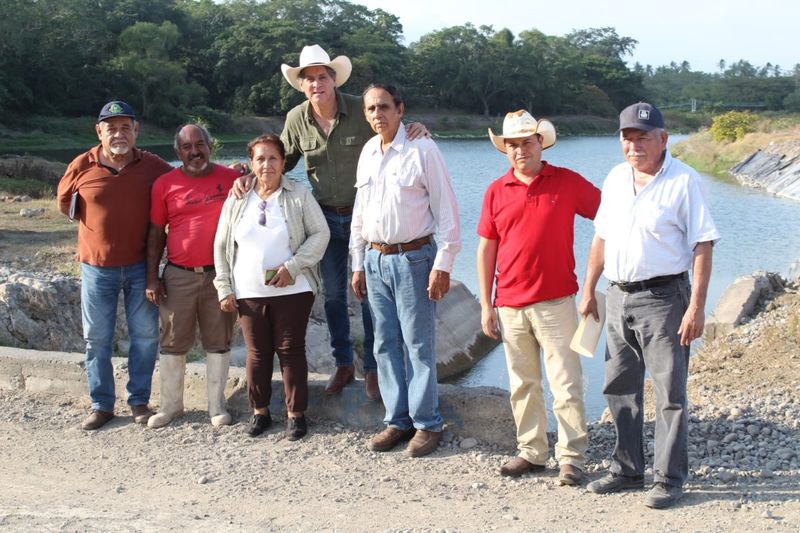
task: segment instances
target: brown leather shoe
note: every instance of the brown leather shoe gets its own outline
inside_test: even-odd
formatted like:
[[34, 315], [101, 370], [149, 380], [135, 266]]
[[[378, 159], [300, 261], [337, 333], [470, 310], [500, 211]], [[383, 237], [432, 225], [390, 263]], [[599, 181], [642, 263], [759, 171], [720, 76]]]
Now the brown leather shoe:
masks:
[[155, 413], [152, 412], [147, 404], [143, 405], [135, 405], [131, 406], [131, 411], [134, 422], [138, 424], [146, 424], [151, 416]]
[[325, 388], [325, 392], [329, 394], [335, 394], [340, 392], [346, 385], [354, 380], [355, 370], [353, 365], [347, 365], [345, 366], [337, 366], [335, 371], [328, 382]]
[[94, 430], [98, 429], [114, 418], [114, 413], [100, 410], [94, 410], [81, 422], [81, 428], [85, 430]]
[[382, 452], [390, 450], [395, 447], [398, 443], [411, 439], [416, 430], [413, 428], [406, 430], [402, 430], [393, 427], [387, 426], [382, 432], [374, 436], [368, 443], [368, 448], [373, 451]]
[[409, 443], [406, 449], [406, 454], [412, 457], [421, 457], [430, 454], [436, 450], [441, 439], [442, 433], [441, 431], [437, 432], [422, 430], [417, 430], [413, 438]]
[[370, 371], [365, 374], [365, 393], [368, 400], [373, 401], [380, 401], [381, 397], [379, 388], [377, 372], [375, 371]]
[[542, 472], [546, 469], [544, 465], [533, 464], [521, 457], [517, 456], [504, 464], [500, 469], [500, 474], [504, 476], [515, 477], [519, 477], [528, 472]]
[[573, 465], [565, 464], [560, 467], [559, 477], [558, 480], [560, 485], [572, 486], [579, 485], [581, 482], [583, 477], [583, 473], [581, 469]]

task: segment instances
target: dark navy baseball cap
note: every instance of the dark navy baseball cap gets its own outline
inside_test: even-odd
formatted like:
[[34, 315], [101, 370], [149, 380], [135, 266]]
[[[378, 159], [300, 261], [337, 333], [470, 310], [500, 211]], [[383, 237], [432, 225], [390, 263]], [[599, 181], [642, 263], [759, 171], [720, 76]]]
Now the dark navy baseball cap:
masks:
[[105, 104], [99, 113], [97, 121], [98, 123], [113, 117], [128, 117], [134, 120], [136, 120], [133, 108], [125, 102], [121, 101], [112, 101]]
[[622, 110], [619, 117], [620, 121], [619, 131], [627, 128], [631, 128], [646, 131], [650, 131], [654, 129], [664, 129], [664, 123], [663, 117], [659, 109], [652, 105], [644, 102], [640, 102], [629, 106]]

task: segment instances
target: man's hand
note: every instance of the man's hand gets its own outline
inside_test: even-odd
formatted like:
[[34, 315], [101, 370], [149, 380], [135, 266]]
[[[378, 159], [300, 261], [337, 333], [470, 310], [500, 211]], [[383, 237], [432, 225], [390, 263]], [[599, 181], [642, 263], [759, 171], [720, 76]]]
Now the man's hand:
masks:
[[481, 323], [482, 329], [485, 335], [493, 339], [499, 339], [499, 325], [496, 310], [492, 307], [486, 307], [482, 306], [481, 311]]
[[359, 301], [363, 301], [367, 296], [367, 290], [365, 273], [362, 271], [355, 271], [352, 276], [351, 283], [351, 287], [356, 297]]
[[235, 180], [229, 192], [228, 198], [233, 196], [238, 199], [242, 199], [245, 195], [250, 186], [252, 181], [255, 177], [251, 174], [247, 174]]
[[148, 281], [145, 291], [146, 299], [152, 303], [157, 306], [160, 305], [161, 298], [166, 298], [167, 296], [165, 285], [158, 279], [154, 281]]
[[429, 132], [423, 123], [417, 122], [406, 124], [406, 135], [409, 140], [414, 140], [426, 137], [431, 137]]
[[450, 289], [450, 276], [449, 272], [433, 269], [430, 274], [429, 278], [428, 293], [429, 298], [434, 301], [442, 299]]
[[690, 345], [692, 341], [702, 336], [704, 329], [704, 314], [703, 310], [690, 304], [682, 319], [680, 327], [678, 331], [681, 337], [680, 341], [682, 346], [686, 346]]
[[236, 170], [243, 176], [249, 174], [251, 170], [248, 164], [243, 162], [236, 162], [229, 165], [229, 168]]
[[220, 301], [220, 307], [223, 312], [235, 312], [239, 309], [234, 295], [230, 294]]
[[595, 296], [594, 291], [584, 291], [578, 306], [578, 312], [584, 318], [591, 314], [596, 321], [599, 322], [599, 315], [597, 307], [597, 302]]

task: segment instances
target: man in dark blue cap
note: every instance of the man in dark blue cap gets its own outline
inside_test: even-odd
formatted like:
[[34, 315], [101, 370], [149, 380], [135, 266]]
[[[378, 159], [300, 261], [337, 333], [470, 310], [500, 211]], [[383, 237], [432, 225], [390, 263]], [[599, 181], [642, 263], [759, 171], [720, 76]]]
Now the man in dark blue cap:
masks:
[[667, 149], [668, 137], [661, 112], [650, 103], [638, 103], [625, 108], [620, 115], [620, 138], [625, 162], [612, 169], [603, 184], [601, 204], [594, 221], [596, 232], [592, 242], [579, 313], [598, 317], [595, 287], [602, 272], [610, 282], [606, 303], [607, 335], [604, 394], [614, 421], [617, 437], [609, 474], [587, 485], [589, 491], [600, 494], [644, 487], [643, 390], [645, 370], [649, 370], [655, 394], [655, 454], [653, 464], [654, 485], [645, 498], [645, 506], [660, 509], [670, 507], [682, 496], [682, 486], [688, 475], [688, 431], [687, 384], [690, 342], [703, 334], [705, 301], [712, 265], [712, 245], [720, 237], [711, 216], [698, 173], [690, 167], [672, 158]]
[[100, 144], [75, 158], [58, 184], [57, 200], [60, 210], [79, 222], [77, 255], [80, 262], [82, 286], [81, 297], [84, 338], [86, 342], [86, 367], [92, 412], [82, 423], [83, 430], [99, 429], [114, 417], [115, 391], [114, 373], [111, 360], [119, 291], [123, 293], [129, 337], [127, 399], [135, 423], [145, 423], [152, 414], [148, 406], [152, 377], [159, 342], [158, 309], [145, 298], [146, 278], [145, 252], [149, 218], [151, 186], [158, 176], [172, 169], [170, 165], [158, 157], [135, 147], [139, 126], [132, 107], [123, 101], [112, 101], [104, 105], [98, 116], [96, 131]]

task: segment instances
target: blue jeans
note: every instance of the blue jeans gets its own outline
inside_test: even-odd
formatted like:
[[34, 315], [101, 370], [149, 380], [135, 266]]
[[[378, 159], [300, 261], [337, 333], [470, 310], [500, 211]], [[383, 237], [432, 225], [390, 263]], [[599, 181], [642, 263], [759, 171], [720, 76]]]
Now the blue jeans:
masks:
[[143, 262], [120, 267], [100, 267], [81, 263], [81, 274], [82, 282], [81, 297], [84, 338], [86, 342], [86, 367], [90, 397], [93, 409], [113, 412], [116, 397], [113, 367], [111, 361], [119, 292], [123, 292], [130, 343], [128, 358], [129, 379], [127, 385], [127, 401], [129, 405], [143, 405], [148, 403], [150, 397], [152, 377], [159, 344], [158, 308], [147, 301], [145, 296], [146, 278], [146, 268]]
[[688, 425], [687, 390], [689, 347], [680, 345], [680, 337], [677, 333], [690, 299], [689, 280], [681, 279], [648, 290], [626, 293], [613, 285], [609, 287], [607, 298], [607, 344], [604, 393], [616, 427], [617, 441], [612, 457], [611, 472], [627, 476], [643, 475], [645, 468], [643, 432], [643, 396], [645, 368], [652, 377], [655, 396], [655, 453], [653, 467], [654, 481], [681, 487], [688, 476]]
[[[336, 367], [353, 365], [353, 347], [350, 337], [350, 322], [348, 310], [348, 294], [350, 287], [348, 264], [351, 216], [338, 214], [323, 210], [330, 232], [330, 240], [322, 259], [320, 265], [325, 302], [324, 306]], [[377, 366], [373, 352], [373, 326], [369, 305], [366, 299], [362, 303], [362, 317], [364, 328], [364, 372], [376, 371]]]
[[430, 431], [442, 431], [443, 420], [438, 408], [435, 331], [435, 302], [429, 299], [427, 292], [428, 282], [436, 252], [436, 245], [430, 244], [416, 250], [386, 256], [373, 249], [366, 250], [365, 273], [368, 295], [375, 322], [375, 350], [378, 367], [379, 386], [385, 409], [384, 424], [403, 430], [413, 427]]

